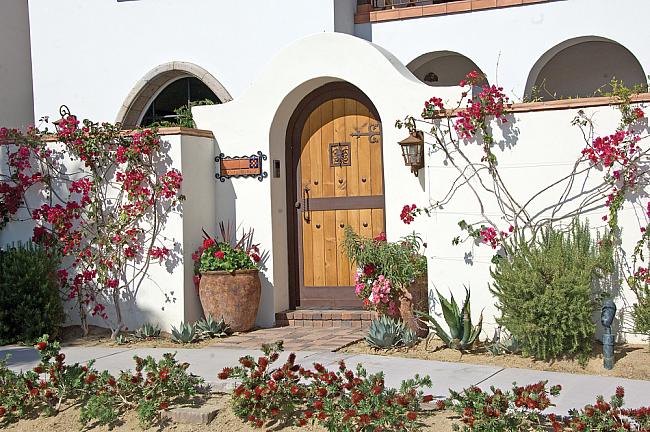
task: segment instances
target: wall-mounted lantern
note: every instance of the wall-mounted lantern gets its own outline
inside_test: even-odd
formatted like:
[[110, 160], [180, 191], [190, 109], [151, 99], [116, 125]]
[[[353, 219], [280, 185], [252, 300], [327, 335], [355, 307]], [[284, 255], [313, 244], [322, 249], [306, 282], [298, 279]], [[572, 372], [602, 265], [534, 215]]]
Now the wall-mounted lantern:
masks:
[[424, 136], [422, 131], [412, 131], [409, 136], [403, 140], [399, 142], [402, 150], [402, 154], [406, 165], [411, 167], [411, 171], [417, 178], [419, 170], [424, 167]]
[[65, 105], [61, 105], [59, 112], [60, 116], [61, 116], [59, 120], [53, 121], [53, 123], [58, 133], [59, 131], [60, 133], [60, 125], [62, 120], [71, 115], [70, 109]]

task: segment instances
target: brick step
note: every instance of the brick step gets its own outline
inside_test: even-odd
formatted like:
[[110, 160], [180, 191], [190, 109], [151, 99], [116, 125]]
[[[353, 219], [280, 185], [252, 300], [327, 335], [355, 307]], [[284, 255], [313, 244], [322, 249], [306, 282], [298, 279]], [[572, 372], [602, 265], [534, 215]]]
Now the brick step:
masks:
[[369, 328], [371, 321], [377, 317], [376, 312], [360, 310], [328, 310], [300, 309], [298, 310], [289, 310], [276, 313], [276, 327], [346, 327]]

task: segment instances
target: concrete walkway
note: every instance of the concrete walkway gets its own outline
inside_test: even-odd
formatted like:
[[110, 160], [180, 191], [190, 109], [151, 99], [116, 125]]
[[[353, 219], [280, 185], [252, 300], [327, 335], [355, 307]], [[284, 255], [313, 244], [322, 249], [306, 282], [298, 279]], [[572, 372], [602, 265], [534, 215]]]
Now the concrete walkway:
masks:
[[[557, 406], [551, 410], [562, 415], [572, 408], [579, 408], [594, 401], [596, 395], [602, 394], [608, 399], [618, 385], [626, 388], [626, 407], [650, 406], [650, 381], [634, 380], [619, 378], [572, 374], [478, 365], [346, 353], [298, 351], [297, 362], [307, 367], [316, 362], [334, 370], [341, 359], [351, 368], [360, 362], [371, 373], [381, 371], [385, 373], [387, 386], [398, 387], [401, 381], [417, 374], [430, 376], [433, 382], [431, 392], [438, 397], [445, 397], [450, 389], [459, 390], [474, 385], [487, 389], [492, 385], [506, 389], [516, 382], [523, 385], [548, 379], [550, 385], [561, 384], [563, 388], [560, 397], [554, 399]], [[196, 349], [137, 348], [133, 349], [68, 347], [63, 349], [68, 363], [83, 363], [96, 358], [95, 367], [100, 370], [108, 370], [114, 373], [134, 367], [133, 356], [152, 356], [159, 358], [166, 352], [177, 352], [178, 361], [190, 363], [190, 372], [200, 376], [218, 389], [232, 388], [233, 383], [220, 382], [215, 375], [225, 367], [236, 365], [240, 356], [249, 354], [256, 356], [261, 354], [259, 350], [216, 347]], [[8, 366], [15, 371], [30, 369], [38, 363], [38, 354], [32, 347], [0, 346], [0, 359], [10, 354]], [[287, 356], [286, 351], [280, 360]]]

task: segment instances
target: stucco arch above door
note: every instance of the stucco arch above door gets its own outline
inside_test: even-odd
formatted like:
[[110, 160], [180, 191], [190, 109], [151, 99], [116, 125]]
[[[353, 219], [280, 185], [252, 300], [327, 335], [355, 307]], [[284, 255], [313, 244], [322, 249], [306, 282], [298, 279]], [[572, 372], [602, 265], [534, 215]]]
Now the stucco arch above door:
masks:
[[200, 80], [218, 97], [219, 101], [223, 103], [231, 101], [233, 98], [221, 83], [211, 74], [203, 68], [195, 64], [188, 62], [181, 62], [177, 61], [163, 64], [151, 70], [141, 79], [136, 84], [127, 96], [118, 113], [115, 121], [121, 123], [126, 127], [135, 127], [143, 111], [147, 109], [148, 105], [155, 96], [170, 83], [182, 77], [194, 77]]

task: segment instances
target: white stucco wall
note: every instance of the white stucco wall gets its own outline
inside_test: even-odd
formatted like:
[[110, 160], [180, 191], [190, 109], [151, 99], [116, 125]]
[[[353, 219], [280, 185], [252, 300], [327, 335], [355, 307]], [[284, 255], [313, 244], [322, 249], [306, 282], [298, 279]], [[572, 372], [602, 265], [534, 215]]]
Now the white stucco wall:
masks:
[[[229, 104], [194, 108], [193, 112], [199, 127], [212, 130], [217, 138], [217, 152], [228, 154], [251, 154], [259, 150], [282, 163], [281, 178], [268, 178], [262, 182], [252, 179], [233, 179], [217, 186], [217, 219], [233, 219], [243, 227], [253, 227], [263, 248], [271, 253], [265, 273], [263, 297], [257, 324], [264, 326], [273, 325], [273, 313], [288, 307], [288, 278], [286, 212], [285, 194], [286, 174], [284, 162], [286, 130], [289, 118], [300, 100], [312, 90], [328, 82], [342, 80], [356, 85], [373, 101], [382, 119], [386, 207], [386, 229], [390, 241], [414, 231], [421, 233], [428, 244], [430, 290], [452, 291], [459, 296], [465, 284], [471, 286], [473, 309], [477, 315], [481, 308], [485, 308], [485, 338], [494, 328], [495, 301], [488, 292], [490, 260], [494, 252], [490, 247], [469, 245], [451, 246], [451, 239], [460, 233], [457, 221], [464, 219], [470, 222], [478, 217], [477, 203], [466, 190], [461, 190], [451, 204], [431, 217], [420, 217], [411, 225], [404, 225], [398, 217], [403, 205], [413, 203], [423, 206], [446, 191], [454, 174], [436, 154], [427, 156], [427, 166], [416, 179], [404, 165], [397, 143], [406, 133], [393, 127], [394, 121], [406, 114], [419, 114], [424, 100], [434, 94], [453, 103], [460, 90], [454, 87], [431, 88], [419, 82], [390, 54], [373, 45], [345, 35], [325, 34], [310, 37], [291, 46], [279, 55], [246, 94]], [[549, 179], [567, 172], [584, 146], [579, 130], [569, 124], [578, 110], [565, 110], [518, 114], [507, 125], [509, 143], [515, 144], [512, 150], [497, 151], [503, 174], [517, 198], [523, 201], [538, 187]], [[601, 133], [609, 133], [617, 126], [618, 112], [610, 107], [589, 108]], [[638, 232], [638, 223], [633, 212], [625, 210], [621, 219], [626, 232]], [[534, 204], [534, 209], [541, 209], [558, 200], [553, 191]], [[589, 216], [594, 228], [602, 226], [602, 212]], [[633, 299], [628, 291], [620, 300], [621, 307]], [[322, 60], [336, 54], [341, 61], [334, 63]], [[343, 43], [348, 47], [344, 54], [337, 51]], [[255, 112], [255, 127], [251, 127], [250, 115]], [[350, 66], [348, 62], [353, 57], [360, 66]], [[553, 137], [549, 140], [549, 125], [553, 126]], [[489, 208], [489, 212], [497, 214], [496, 208]], [[376, 73], [368, 77], [368, 68]], [[475, 145], [474, 151], [479, 152], [481, 146]], [[630, 236], [625, 242], [634, 242]]]
[[405, 65], [424, 53], [445, 50], [456, 51], [470, 58], [487, 74], [490, 82], [499, 84], [512, 96], [523, 97], [529, 73], [537, 61], [546, 51], [566, 40], [584, 36], [598, 36], [614, 40], [629, 49], [637, 58], [648, 74], [650, 70], [650, 48], [646, 42], [650, 37], [650, 29], [645, 21], [650, 9], [650, 3], [645, 0], [620, 0], [614, 8], [609, 0], [561, 0], [552, 2], [445, 15], [358, 25], [356, 32], [358, 36], [367, 38], [393, 52]]
[[33, 108], [29, 20], [27, 0], [3, 0], [0, 4], [0, 127], [23, 128], [34, 123]]
[[[171, 163], [166, 167], [178, 169], [183, 176], [182, 193], [186, 198], [179, 208], [166, 214], [167, 219], [158, 239], [173, 252], [171, 259], [163, 263], [152, 260], [142, 284], [137, 288], [131, 287], [123, 293], [122, 309], [125, 325], [132, 331], [146, 322], [160, 325], [162, 330], [169, 331], [172, 325], [177, 326], [181, 321], [193, 322], [202, 317], [203, 313], [193, 279], [193, 263], [191, 255], [202, 244], [202, 227], [212, 233], [216, 228], [215, 216], [217, 196], [215, 192], [214, 163], [214, 140], [210, 138], [180, 135], [166, 135], [161, 137], [161, 145]], [[11, 223], [0, 233], [0, 245], [4, 246], [12, 241], [26, 241], [31, 238], [33, 223], [29, 222]], [[65, 303], [69, 324], [78, 323], [78, 316], [71, 303]], [[91, 318], [90, 324], [107, 327], [107, 322], [98, 318]], [[84, 168], [67, 162], [66, 167], [71, 170]], [[110, 304], [105, 304], [110, 318], [115, 317]], [[30, 201], [32, 208], [39, 205], [35, 196]], [[0, 159], [0, 172], [5, 172], [6, 164]]]
[[60, 105], [65, 103], [74, 111], [99, 121], [114, 121], [119, 108], [134, 85], [151, 69], [171, 61], [187, 61], [203, 67], [219, 80], [235, 99], [259, 76], [260, 70], [287, 45], [309, 34], [335, 31], [334, 4], [331, 0], [261, 0], [245, 1], [181, 0], [143, 0], [123, 2], [112, 0], [59, 0], [31, 0], [29, 4], [32, 38], [32, 50], [35, 97], [34, 107], [37, 117], [56, 114]]

